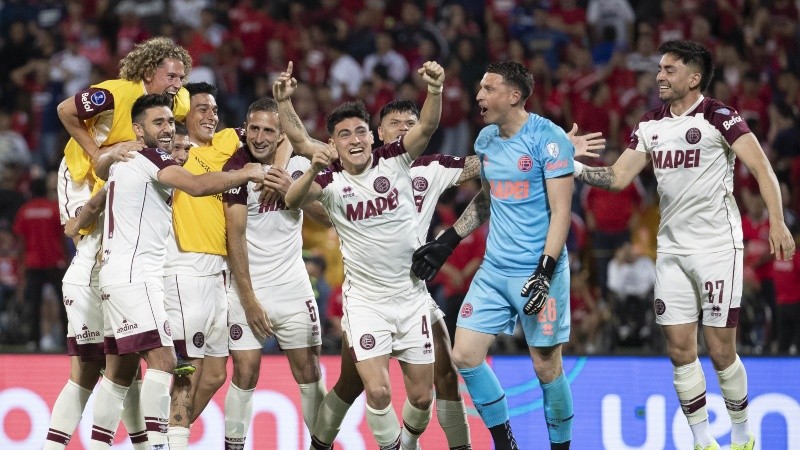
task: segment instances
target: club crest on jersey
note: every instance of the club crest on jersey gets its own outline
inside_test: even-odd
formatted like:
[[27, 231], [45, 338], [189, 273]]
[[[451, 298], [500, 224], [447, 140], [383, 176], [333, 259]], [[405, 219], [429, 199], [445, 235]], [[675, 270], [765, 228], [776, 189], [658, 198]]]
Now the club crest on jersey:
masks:
[[427, 190], [429, 185], [428, 184], [427, 178], [420, 176], [413, 178], [412, 185], [414, 190], [419, 192], [423, 192]]
[[90, 100], [92, 104], [99, 106], [103, 104], [106, 100], [106, 96], [104, 92], [102, 91], [97, 91], [90, 96]]
[[303, 174], [303, 172], [299, 170], [295, 171], [291, 174], [292, 179], [295, 180], [299, 179]]
[[461, 310], [460, 314], [462, 318], [468, 318], [472, 315], [473, 311], [473, 307], [470, 302], [469, 304], [468, 302], [463, 304]]
[[383, 176], [379, 176], [374, 180], [373, 187], [375, 191], [382, 194], [388, 192], [390, 187], [389, 179]]
[[194, 334], [192, 341], [195, 347], [197, 348], [201, 348], [204, 346], [205, 340], [204, 334], [202, 332], [198, 332]]
[[695, 127], [694, 127], [692, 128], [691, 128], [686, 132], [685, 137], [686, 141], [690, 144], [697, 144], [701, 139], [702, 135], [699, 129]]
[[[532, 160], [529, 155], [524, 155], [519, 158], [518, 163], [518, 169], [523, 172], [527, 172], [531, 170], [532, 166]], [[548, 152], [550, 152], [549, 146], [555, 144], [548, 144]], [[556, 144], [556, 151], [555, 149], [556, 155], [558, 152]], [[552, 156], [552, 151], [551, 154]]]
[[659, 298], [657, 298], [654, 303], [655, 310], [656, 314], [660, 316], [664, 314], [666, 308], [665, 304], [663, 300]]
[[548, 152], [553, 158], [557, 158], [559, 154], [560, 150], [559, 145], [554, 142], [550, 142], [552, 143], [548, 143], [546, 147]]
[[171, 330], [170, 325], [168, 320], [165, 320], [163, 324], [163, 328], [166, 334], [166, 335], [171, 336]]
[[361, 336], [360, 341], [360, 346], [365, 350], [371, 350], [375, 345], [375, 338], [370, 334], [365, 334]]
[[235, 341], [240, 339], [243, 335], [243, 331], [241, 326], [237, 324], [233, 324], [230, 328], [230, 335], [231, 339]]

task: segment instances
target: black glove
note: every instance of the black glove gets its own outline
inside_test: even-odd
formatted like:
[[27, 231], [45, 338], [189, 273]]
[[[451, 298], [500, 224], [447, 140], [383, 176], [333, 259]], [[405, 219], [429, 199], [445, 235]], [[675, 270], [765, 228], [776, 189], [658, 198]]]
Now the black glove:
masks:
[[549, 294], [550, 281], [555, 270], [556, 264], [556, 260], [548, 255], [541, 255], [538, 266], [534, 273], [528, 278], [521, 291], [521, 296], [529, 298], [523, 308], [523, 312], [527, 315], [534, 315], [539, 313], [544, 306]]
[[447, 259], [452, 253], [462, 239], [452, 227], [446, 230], [436, 239], [423, 245], [414, 252], [412, 258], [412, 272], [419, 278], [426, 281], [433, 279], [436, 274]]

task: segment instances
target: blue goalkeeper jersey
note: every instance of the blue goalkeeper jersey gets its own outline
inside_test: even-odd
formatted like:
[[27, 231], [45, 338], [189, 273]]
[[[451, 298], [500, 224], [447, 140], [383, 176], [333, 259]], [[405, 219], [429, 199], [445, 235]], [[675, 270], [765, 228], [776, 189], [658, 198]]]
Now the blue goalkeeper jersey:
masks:
[[[490, 125], [481, 130], [475, 142], [475, 150], [481, 162], [481, 176], [491, 188], [490, 221], [486, 252], [483, 265], [488, 269], [510, 276], [527, 276], [536, 268], [544, 246], [550, 220], [550, 210], [547, 198], [545, 179], [571, 174], [574, 170], [573, 160], [574, 149], [565, 132], [551, 121], [531, 113], [527, 121], [517, 134], [508, 139], [501, 139], [498, 126]], [[558, 258], [557, 272], [568, 267], [566, 245]]]

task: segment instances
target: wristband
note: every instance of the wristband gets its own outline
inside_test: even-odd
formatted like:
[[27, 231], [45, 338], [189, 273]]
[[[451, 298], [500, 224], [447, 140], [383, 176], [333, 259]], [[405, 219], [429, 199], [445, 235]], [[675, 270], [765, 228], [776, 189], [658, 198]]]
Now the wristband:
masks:
[[446, 229], [443, 233], [435, 239], [449, 246], [450, 248], [455, 249], [463, 238], [454, 230], [451, 226], [450, 228]]
[[428, 84], [427, 89], [429, 93], [436, 94], [441, 94], [443, 90], [443, 85], [437, 86], [435, 86]]
[[580, 177], [584, 170], [585, 165], [577, 161], [573, 161], [574, 167], [573, 177], [576, 178]]
[[544, 275], [549, 279], [553, 276], [557, 264], [557, 260], [548, 255], [543, 254], [540, 258], [536, 273], [540, 273]]

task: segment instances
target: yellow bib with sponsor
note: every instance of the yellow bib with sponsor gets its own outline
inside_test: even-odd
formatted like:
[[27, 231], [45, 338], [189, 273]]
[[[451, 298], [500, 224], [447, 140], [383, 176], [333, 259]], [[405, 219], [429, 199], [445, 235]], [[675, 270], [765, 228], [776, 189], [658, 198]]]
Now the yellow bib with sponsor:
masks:
[[[173, 196], [173, 222], [178, 248], [183, 251], [227, 256], [226, 243], [226, 229], [221, 194], [202, 197], [193, 197], [179, 190], [175, 190]], [[229, 128], [216, 133], [210, 146], [191, 147], [184, 168], [193, 174], [197, 175], [209, 172], [216, 172], [221, 171], [224, 165], [238, 148], [240, 143], [238, 133], [233, 129]]]
[[[110, 92], [114, 100], [113, 116], [110, 124], [97, 124], [101, 117], [108, 121], [107, 115], [101, 114], [86, 121], [87, 126], [90, 134], [101, 147], [112, 145], [121, 142], [135, 140], [136, 138], [132, 128], [131, 110], [134, 102], [141, 96], [145, 94], [143, 83], [119, 79], [105, 81], [91, 87], [106, 89]], [[93, 182], [96, 178], [93, 173], [93, 167], [89, 156], [74, 139], [70, 138], [64, 151], [67, 166], [74, 181], [80, 182], [88, 178]], [[174, 99], [173, 111], [176, 121], [183, 121], [189, 109], [189, 93], [182, 87]], [[97, 134], [101, 128], [108, 130], [108, 135], [104, 137]]]

